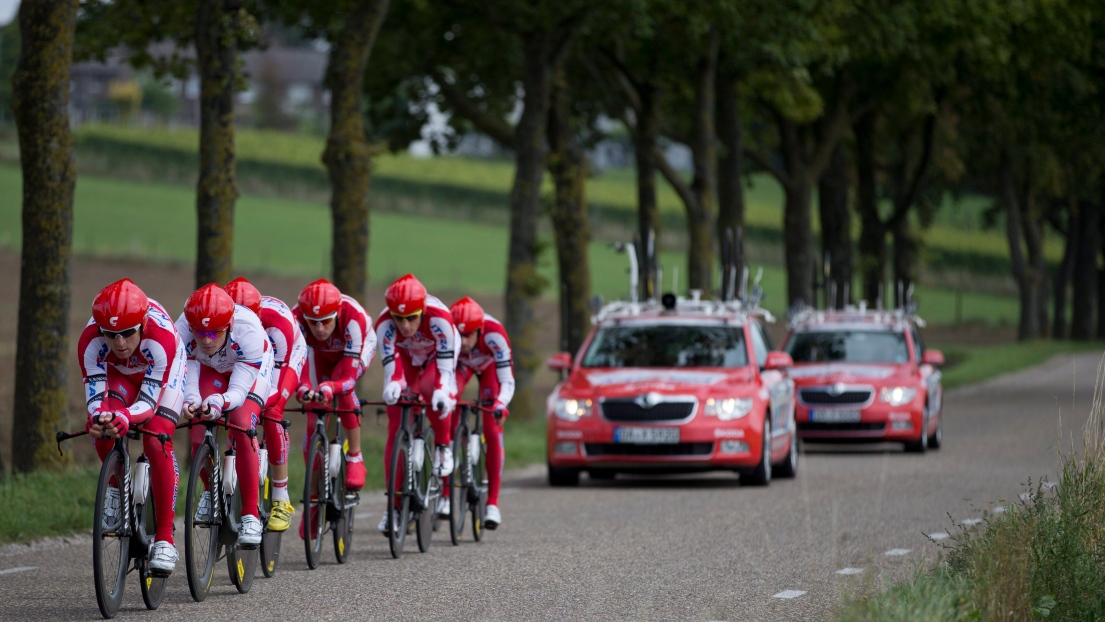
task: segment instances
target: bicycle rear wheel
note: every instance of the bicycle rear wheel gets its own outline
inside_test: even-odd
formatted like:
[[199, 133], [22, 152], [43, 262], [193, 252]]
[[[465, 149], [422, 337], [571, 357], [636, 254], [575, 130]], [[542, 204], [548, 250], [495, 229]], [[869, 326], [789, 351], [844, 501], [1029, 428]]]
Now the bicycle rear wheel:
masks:
[[319, 566], [322, 546], [322, 537], [326, 524], [326, 493], [328, 473], [327, 460], [327, 444], [322, 436], [313, 434], [307, 452], [307, 467], [304, 482], [303, 507], [304, 535], [304, 544], [308, 568], [315, 569]]
[[[136, 560], [139, 573], [141, 591], [144, 603], [149, 610], [156, 610], [160, 605], [165, 594], [166, 577], [152, 575], [148, 567], [148, 560], [144, 557], [140, 557]], [[135, 507], [136, 532], [146, 534], [147, 540], [152, 543], [156, 538], [155, 518], [156, 516], [154, 499], [152, 494], [148, 494], [146, 503]]]
[[449, 517], [451, 542], [454, 546], [459, 544], [463, 537], [466, 513], [466, 492], [468, 484], [467, 469], [468, 454], [467, 449], [468, 429], [464, 426], [460, 426], [456, 432], [453, 442], [454, 470], [450, 477], [450, 513]]
[[437, 502], [440, 496], [440, 483], [434, 472], [434, 462], [433, 455], [436, 450], [435, 439], [432, 430], [428, 430], [423, 436], [424, 444], [421, 466], [414, 481], [418, 488], [417, 493], [422, 508], [419, 513], [417, 523], [417, 539], [420, 552], [427, 552], [431, 545], [434, 520], [435, 520]]
[[336, 560], [340, 564], [344, 564], [347, 560], [348, 553], [352, 544], [350, 536], [352, 517], [351, 509], [346, 507], [346, 498], [347, 492], [345, 487], [346, 467], [343, 450], [341, 454], [340, 464], [336, 477], [331, 479], [331, 503], [328, 507], [328, 512], [334, 520], [333, 529], [333, 541]]
[[[185, 547], [186, 569], [190, 593], [195, 601], [202, 602], [206, 597], [213, 578], [213, 567], [218, 555], [220, 522], [225, 518], [220, 516], [220, 521], [212, 520], [219, 490], [214, 481], [214, 475], [217, 457], [208, 443], [204, 442], [197, 448], [190, 467], [185, 505]], [[207, 516], [197, 520], [199, 505], [205, 490], [212, 491], [209, 500]]]
[[[93, 554], [95, 589], [98, 607], [104, 618], [113, 618], [119, 610], [122, 599], [129, 557], [130, 538], [128, 534], [126, 498], [130, 494], [123, 489], [130, 480], [125, 471], [124, 456], [121, 450], [113, 449], [104, 459], [99, 478], [93, 524]], [[113, 487], [119, 491], [119, 506], [112, 519], [106, 519], [104, 515], [108, 492]]]
[[260, 546], [260, 563], [264, 577], [269, 578], [275, 576], [278, 562], [283, 532], [275, 532], [267, 530], [267, 522], [272, 510], [272, 478], [267, 473], [265, 479], [261, 483], [261, 502], [259, 506], [262, 521], [266, 526]]
[[409, 474], [411, 441], [409, 434], [401, 428], [396, 435], [390, 460], [390, 476], [387, 486], [387, 505], [384, 511], [387, 512], [387, 533], [389, 540], [389, 547], [393, 558], [399, 558], [402, 554], [410, 513], [411, 499], [407, 489], [407, 481], [412, 479]]
[[473, 479], [469, 486], [469, 497], [471, 510], [472, 526], [474, 540], [478, 542], [482, 540], [484, 533], [483, 519], [486, 514], [488, 487], [486, 459], [487, 449], [485, 440], [481, 433], [480, 442], [480, 454], [474, 468]]
[[[260, 556], [258, 548], [246, 549], [238, 548], [235, 542], [226, 545], [227, 553], [226, 557], [228, 571], [232, 583], [240, 593], [244, 594], [249, 591], [255, 578]], [[242, 489], [236, 488], [232, 497], [226, 497], [226, 506], [232, 515], [229, 524], [234, 525], [241, 525]]]

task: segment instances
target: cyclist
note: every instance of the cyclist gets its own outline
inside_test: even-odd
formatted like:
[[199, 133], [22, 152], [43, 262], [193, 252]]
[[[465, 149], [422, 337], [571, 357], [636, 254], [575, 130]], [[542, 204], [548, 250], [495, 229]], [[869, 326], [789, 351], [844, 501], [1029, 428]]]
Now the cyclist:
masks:
[[[301, 403], [320, 402], [328, 404], [336, 397], [338, 410], [350, 411], [360, 406], [355, 391], [356, 383], [372, 360], [376, 347], [376, 336], [370, 316], [354, 298], [342, 294], [338, 288], [324, 278], [305, 286], [301, 292], [293, 315], [302, 328], [308, 348], [307, 371], [302, 376], [295, 396]], [[361, 452], [361, 432], [358, 417], [352, 413], [344, 413], [339, 416], [348, 442], [345, 485], [348, 490], [359, 490], [364, 486], [366, 473]], [[304, 460], [308, 440], [315, 425], [315, 415], [309, 413], [304, 444]], [[304, 525], [301, 520], [300, 533], [302, 538]]]
[[487, 528], [494, 530], [501, 524], [501, 514], [497, 505], [502, 475], [504, 451], [501, 421], [509, 416], [508, 406], [515, 391], [510, 343], [504, 327], [499, 321], [484, 312], [481, 306], [469, 296], [456, 301], [449, 309], [460, 334], [460, 354], [457, 366], [457, 397], [461, 397], [468, 382], [474, 375], [479, 377], [478, 399], [481, 403], [490, 404], [490, 412], [483, 411], [483, 427], [487, 445], [488, 504], [484, 523]]
[[[156, 438], [148, 435], [143, 437], [143, 449], [149, 461], [151, 489], [156, 509], [156, 534], [148, 556], [150, 570], [167, 576], [174, 570], [178, 557], [173, 538], [174, 509], [178, 484], [178, 468], [171, 438], [182, 407], [186, 366], [184, 345], [169, 315], [159, 303], [150, 299], [129, 279], [122, 279], [103, 288], [94, 299], [91, 319], [81, 334], [78, 343], [78, 353], [87, 399], [88, 421], [86, 425], [101, 460], [110, 452], [116, 438], [123, 437], [131, 425], [145, 424], [145, 429], [154, 434], [170, 434], [163, 448]], [[119, 482], [113, 482], [107, 492], [104, 519], [112, 522], [121, 515]]]
[[271, 475], [273, 504], [267, 527], [272, 532], [282, 532], [289, 528], [291, 515], [295, 513], [288, 492], [288, 464], [289, 440], [287, 432], [280, 422], [287, 401], [299, 385], [299, 379], [306, 361], [307, 347], [301, 331], [289, 307], [279, 299], [269, 296], [261, 296], [258, 290], [246, 279], [239, 277], [223, 286], [235, 303], [250, 309], [258, 316], [271, 344], [273, 352], [275, 381], [272, 393], [265, 404], [264, 429]]
[[[388, 404], [388, 428], [384, 458], [385, 477], [390, 477], [390, 459], [395, 435], [401, 423], [401, 410], [396, 404], [405, 388], [409, 387], [431, 405], [428, 417], [433, 426], [437, 447], [434, 459], [435, 469], [441, 476], [453, 471], [450, 416], [455, 404], [455, 366], [459, 336], [448, 308], [435, 297], [427, 295], [425, 287], [412, 275], [408, 273], [391, 284], [386, 291], [386, 306], [377, 320], [376, 330], [379, 337], [379, 352], [384, 368], [383, 400]], [[387, 516], [386, 511], [377, 529], [387, 534]], [[438, 405], [444, 405], [442, 410], [436, 410]]]
[[[175, 324], [184, 342], [189, 357], [184, 410], [189, 418], [197, 416], [212, 420], [227, 415], [231, 424], [250, 430], [254, 430], [261, 410], [271, 392], [273, 357], [270, 343], [258, 317], [249, 309], [235, 304], [229, 295], [215, 283], [209, 283], [192, 294], [186, 302], [184, 311]], [[236, 453], [235, 468], [241, 499], [241, 523], [237, 541], [239, 548], [254, 549], [260, 543], [263, 527], [258, 517], [258, 497], [251, 493], [259, 488], [259, 460], [256, 440], [237, 430], [231, 430], [229, 436]], [[196, 514], [200, 520], [209, 520], [212, 504], [210, 491], [204, 491]], [[190, 433], [193, 453], [203, 440], [205, 429], [197, 425]]]

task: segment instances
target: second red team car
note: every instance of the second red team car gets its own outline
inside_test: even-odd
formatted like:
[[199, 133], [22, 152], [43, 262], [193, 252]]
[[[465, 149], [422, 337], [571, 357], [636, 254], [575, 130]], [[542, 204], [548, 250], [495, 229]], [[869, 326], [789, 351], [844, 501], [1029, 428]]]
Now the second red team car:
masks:
[[790, 373], [798, 389], [796, 413], [799, 437], [813, 442], [902, 442], [907, 451], [924, 452], [942, 445], [942, 391], [940, 366], [945, 362], [939, 350], [925, 349], [918, 328], [923, 324], [910, 310], [877, 311], [858, 306], [835, 311], [804, 310], [790, 320], [790, 331], [783, 347], [795, 361]]
[[767, 485], [773, 476], [793, 478], [799, 465], [794, 415], [794, 384], [785, 372], [792, 362], [786, 353], [774, 351], [760, 321], [767, 313], [743, 307], [738, 301], [720, 302], [666, 296], [663, 303], [613, 303], [605, 306], [594, 319], [595, 326], [577, 354], [560, 353], [549, 359], [549, 366], [565, 375], [547, 400], [547, 455], [549, 484], [556, 486], [577, 485], [580, 473], [586, 470], [592, 479], [610, 479], [618, 473], [680, 473], [715, 470], [739, 471], [741, 484]]

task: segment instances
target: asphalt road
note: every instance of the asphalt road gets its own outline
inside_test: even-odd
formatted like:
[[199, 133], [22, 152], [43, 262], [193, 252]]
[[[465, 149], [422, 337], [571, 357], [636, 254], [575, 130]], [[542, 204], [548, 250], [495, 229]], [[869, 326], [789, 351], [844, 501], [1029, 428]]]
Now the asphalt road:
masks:
[[[204, 603], [191, 602], [181, 559], [160, 611], [146, 612], [132, 574], [119, 619], [225, 620], [488, 619], [816, 620], [829, 618], [844, 594], [873, 589], [936, 559], [941, 546], [924, 534], [952, 533], [1017, 499], [1043, 477], [1057, 478], [1060, 448], [1078, 442], [1091, 407], [1100, 354], [1059, 357], [1042, 367], [945, 394], [945, 447], [925, 455], [904, 454], [895, 446], [807, 446], [796, 480], [777, 480], [767, 489], [740, 488], [735, 476], [722, 474], [676, 478], [619, 478], [612, 482], [583, 481], [579, 489], [548, 489], [542, 468], [507, 474], [501, 502], [505, 523], [481, 542], [450, 546], [447, 534], [439, 533], [429, 553], [420, 554], [412, 537], [401, 560], [390, 559], [386, 539], [374, 530], [384, 503], [382, 493], [365, 494], [349, 564], [337, 566], [328, 547], [319, 570], [308, 571], [294, 530], [285, 539], [281, 569], [275, 579], [258, 578], [249, 594], [238, 595], [219, 563], [212, 593]], [[93, 587], [90, 540], [87, 536], [33, 546], [10, 546], [0, 550], [0, 620], [98, 620]]]

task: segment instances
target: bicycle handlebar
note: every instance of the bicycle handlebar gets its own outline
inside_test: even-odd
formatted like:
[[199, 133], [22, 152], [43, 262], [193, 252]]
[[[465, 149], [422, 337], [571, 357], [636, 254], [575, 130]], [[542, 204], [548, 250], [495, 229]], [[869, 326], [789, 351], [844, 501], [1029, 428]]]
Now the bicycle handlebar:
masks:
[[[166, 433], [155, 433], [144, 430], [137, 426], [128, 430], [127, 437], [135, 438], [140, 434], [144, 434], [155, 438], [161, 443], [163, 454], [165, 443], [171, 440], [172, 436]], [[81, 431], [73, 432], [57, 431], [55, 437], [60, 456], [64, 454], [61, 448], [61, 443], [70, 439], [82, 436], [89, 435], [89, 431]]]
[[477, 402], [458, 402], [457, 407], [464, 406], [480, 412], [491, 414], [495, 417], [498, 422], [502, 420], [502, 409], [492, 409], [481, 405]]
[[292, 412], [320, 414], [355, 414], [359, 416], [363, 414], [361, 408], [349, 409], [333, 409], [326, 407], [308, 407], [302, 406], [298, 408], [286, 408], [283, 412]]

